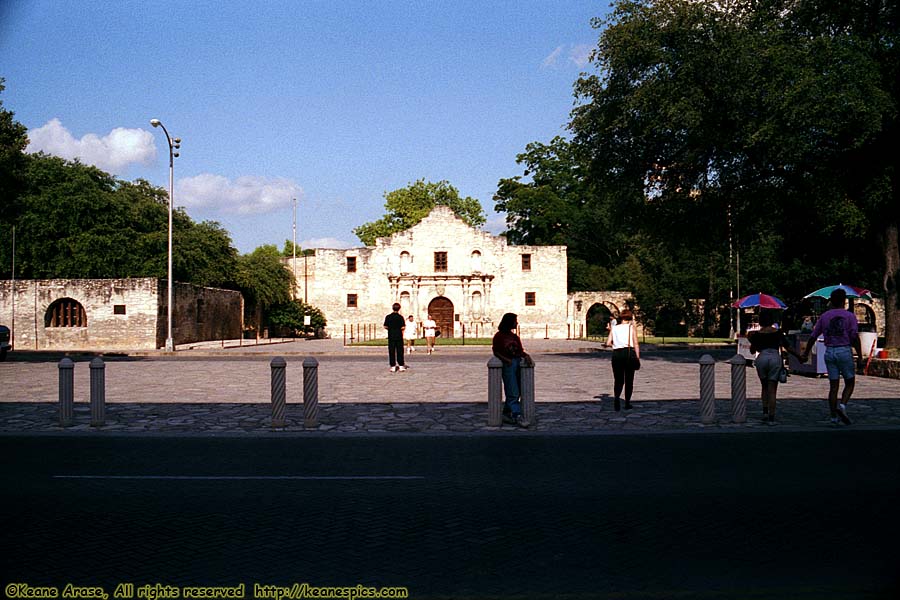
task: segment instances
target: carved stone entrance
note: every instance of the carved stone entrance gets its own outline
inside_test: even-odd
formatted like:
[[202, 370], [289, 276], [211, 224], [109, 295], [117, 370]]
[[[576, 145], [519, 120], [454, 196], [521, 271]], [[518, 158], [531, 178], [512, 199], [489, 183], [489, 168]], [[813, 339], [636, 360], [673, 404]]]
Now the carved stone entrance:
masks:
[[429, 304], [428, 308], [428, 312], [436, 323], [441, 337], [450, 338], [454, 337], [454, 308], [453, 303], [447, 298], [442, 296], [433, 299]]

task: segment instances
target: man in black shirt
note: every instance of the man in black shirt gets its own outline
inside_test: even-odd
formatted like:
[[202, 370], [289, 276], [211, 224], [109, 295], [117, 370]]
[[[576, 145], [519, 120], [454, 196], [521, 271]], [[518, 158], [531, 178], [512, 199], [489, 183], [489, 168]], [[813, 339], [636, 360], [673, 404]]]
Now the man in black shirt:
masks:
[[392, 308], [393, 312], [385, 316], [384, 325], [388, 332], [388, 344], [390, 368], [391, 372], [402, 371], [408, 370], [404, 363], [403, 342], [403, 332], [406, 325], [406, 321], [399, 313], [401, 306], [399, 303], [393, 303]]

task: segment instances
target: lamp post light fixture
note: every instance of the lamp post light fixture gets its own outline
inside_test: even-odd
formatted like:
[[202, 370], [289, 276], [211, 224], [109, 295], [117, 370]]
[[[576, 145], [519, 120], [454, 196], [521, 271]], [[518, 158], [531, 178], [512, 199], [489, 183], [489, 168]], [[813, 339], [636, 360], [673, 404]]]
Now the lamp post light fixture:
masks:
[[161, 127], [165, 134], [169, 149], [168, 227], [168, 237], [167, 312], [167, 337], [165, 347], [166, 352], [174, 352], [173, 328], [172, 324], [173, 304], [173, 253], [172, 249], [173, 215], [173, 192], [174, 170], [174, 158], [179, 156], [181, 138], [171, 138], [165, 126], [157, 119], [151, 119], [150, 124], [154, 127]]

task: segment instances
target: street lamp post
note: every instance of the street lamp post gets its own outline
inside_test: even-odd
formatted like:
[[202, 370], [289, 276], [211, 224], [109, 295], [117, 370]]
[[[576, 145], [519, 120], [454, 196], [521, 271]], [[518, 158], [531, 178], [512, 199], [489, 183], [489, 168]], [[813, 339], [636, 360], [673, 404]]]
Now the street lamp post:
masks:
[[181, 138], [171, 138], [165, 126], [157, 119], [151, 119], [150, 124], [154, 127], [161, 127], [165, 134], [169, 149], [168, 227], [168, 252], [167, 327], [167, 336], [165, 350], [169, 352], [174, 352], [173, 328], [172, 324], [173, 304], [173, 259], [172, 261], [173, 201], [174, 158], [179, 156]]

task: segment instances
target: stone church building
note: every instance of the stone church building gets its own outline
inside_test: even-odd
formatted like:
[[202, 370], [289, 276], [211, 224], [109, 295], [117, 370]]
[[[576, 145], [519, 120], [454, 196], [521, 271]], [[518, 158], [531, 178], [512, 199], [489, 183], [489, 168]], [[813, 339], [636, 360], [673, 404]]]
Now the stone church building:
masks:
[[403, 317], [413, 315], [419, 325], [430, 314], [444, 337], [491, 337], [504, 312], [515, 312], [519, 317], [519, 333], [524, 338], [566, 338], [575, 336], [591, 304], [602, 303], [617, 315], [619, 307], [604, 299], [586, 301], [567, 294], [567, 251], [565, 246], [540, 246], [510, 245], [504, 236], [496, 236], [469, 226], [448, 207], [437, 206], [420, 222], [411, 228], [377, 240], [375, 246], [346, 249], [316, 249], [314, 255], [286, 260], [286, 266], [295, 273], [297, 297], [322, 310], [328, 322], [327, 333], [335, 338], [367, 327], [378, 337], [384, 337], [383, 320], [394, 302], [400, 302]]

